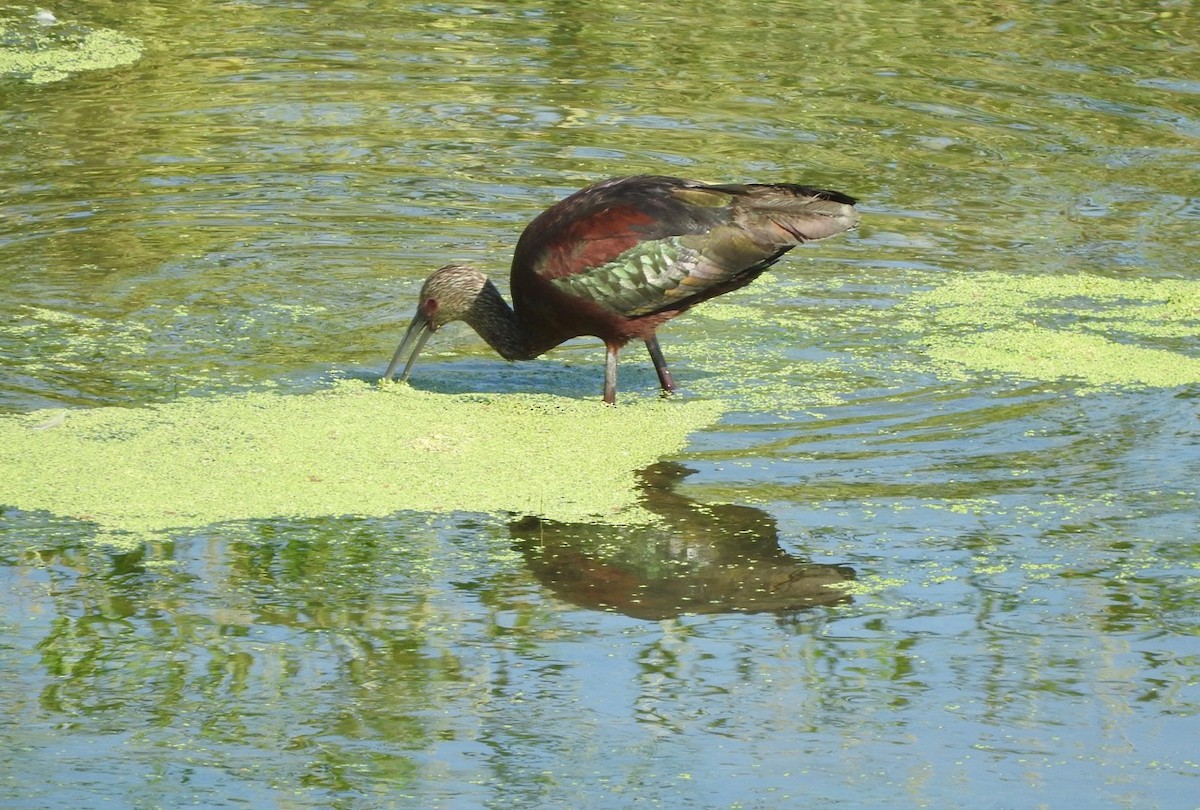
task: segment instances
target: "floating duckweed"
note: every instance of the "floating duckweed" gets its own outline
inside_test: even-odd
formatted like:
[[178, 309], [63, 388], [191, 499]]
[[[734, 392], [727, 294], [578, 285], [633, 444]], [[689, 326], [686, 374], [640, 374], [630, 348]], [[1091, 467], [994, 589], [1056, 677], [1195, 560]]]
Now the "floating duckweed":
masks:
[[[694, 367], [677, 379], [685, 390], [707, 398], [726, 398], [740, 410], [784, 414], [811, 410], [841, 404], [846, 391], [855, 387], [852, 373], [841, 359], [826, 357], [817, 349], [814, 357], [799, 357], [796, 353], [819, 343], [828, 329], [836, 329], [836, 318], [830, 317], [818, 325], [806, 314], [782, 308], [766, 313], [757, 308], [724, 300], [718, 304], [693, 310], [688, 316], [697, 321], [736, 321], [737, 329], [722, 328], [720, 341], [694, 340], [672, 344], [672, 352], [690, 361]], [[795, 336], [813, 333], [806, 341]], [[780, 339], [780, 332], [788, 333], [787, 339]]]
[[843, 591], [848, 595], [866, 596], [900, 588], [907, 584], [906, 580], [894, 577], [887, 577], [873, 574], [863, 576], [857, 579], [838, 582], [827, 583], [824, 587]]
[[1095, 386], [1172, 387], [1200, 382], [1200, 359], [1190, 358], [1175, 352], [1122, 344], [1100, 336], [1034, 327], [994, 330], [958, 340], [944, 340], [929, 350], [930, 357], [942, 365], [960, 364], [974, 368], [992, 370], [1035, 379], [1079, 378]]
[[1034, 380], [1076, 379], [1093, 386], [1172, 387], [1200, 383], [1200, 360], [1194, 356], [1200, 332], [1200, 283], [1186, 280], [1122, 279], [1080, 275], [1029, 276], [987, 272], [961, 277], [919, 295], [897, 308], [903, 329], [920, 334], [936, 367], [958, 377], [967, 369], [999, 372]]
[[98, 362], [113, 362], [129, 379], [152, 379], [154, 374], [140, 369], [128, 359], [144, 356], [153, 336], [151, 328], [134, 321], [86, 317], [71, 313], [24, 305], [19, 311], [22, 318], [0, 325], [0, 352], [7, 344], [15, 348], [24, 345], [36, 345], [40, 349], [35, 353], [18, 353], [14, 349], [9, 368], [16, 373], [36, 374], [45, 371], [86, 371]]
[[95, 28], [60, 22], [51, 16], [23, 19], [0, 17], [0, 76], [14, 76], [35, 84], [54, 82], [81, 71], [118, 67], [134, 63], [141, 57], [143, 49], [141, 42], [135, 38], [109, 29]]
[[347, 380], [325, 393], [290, 396], [271, 393], [185, 398], [172, 403], [141, 408], [110, 407], [67, 411], [42, 411], [0, 418], [0, 504], [92, 521], [103, 530], [142, 533], [235, 520], [346, 515], [384, 516], [404, 510], [444, 513], [458, 511], [531, 514], [566, 522], [603, 518], [607, 523], [647, 524], [652, 518], [637, 506], [634, 472], [684, 447], [688, 434], [718, 419], [720, 403], [632, 400], [612, 409], [595, 400], [576, 400], [546, 395], [445, 395], [418, 391], [404, 385], [375, 386]]

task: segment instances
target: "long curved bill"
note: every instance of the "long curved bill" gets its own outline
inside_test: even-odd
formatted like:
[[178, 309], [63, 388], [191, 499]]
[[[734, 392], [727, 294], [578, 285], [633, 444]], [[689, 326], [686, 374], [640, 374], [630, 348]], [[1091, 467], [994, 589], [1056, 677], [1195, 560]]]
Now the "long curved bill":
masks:
[[427, 341], [435, 329], [424, 314], [419, 311], [414, 317], [389, 366], [384, 375], [384, 380], [391, 380], [402, 359], [408, 354], [408, 358], [400, 378], [401, 381], [407, 380], [418, 356]]

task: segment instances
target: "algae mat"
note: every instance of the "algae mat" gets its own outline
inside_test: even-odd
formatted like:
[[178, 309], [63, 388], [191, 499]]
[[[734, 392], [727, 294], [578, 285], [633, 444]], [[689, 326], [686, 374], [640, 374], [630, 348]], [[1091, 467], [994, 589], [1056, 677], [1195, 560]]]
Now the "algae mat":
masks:
[[406, 510], [441, 513], [459, 511], [536, 515], [561, 521], [600, 520], [612, 523], [646, 523], [651, 517], [637, 506], [635, 471], [683, 448], [690, 433], [715, 421], [723, 410], [720, 403], [638, 400], [613, 408], [593, 400], [575, 400], [545, 395], [446, 395], [418, 391], [407, 386], [344, 381], [325, 392], [291, 396], [274, 393], [189, 398], [153, 407], [42, 411], [0, 418], [0, 504], [91, 521], [104, 530], [142, 533], [238, 520], [346, 515], [383, 516]]
[[1036, 275], [984, 272], [963, 275], [913, 297], [896, 309], [901, 328], [919, 336], [927, 357], [944, 377], [961, 378], [970, 370], [996, 372], [1030, 380], [1073, 380], [1092, 388], [1145, 388], [1182, 386], [1200, 384], [1200, 282], [1182, 279], [1120, 279], [1090, 275]]
[[49, 11], [41, 10], [35, 14], [22, 18], [0, 15], [0, 77], [15, 77], [33, 84], [43, 84], [62, 80], [82, 71], [106, 69], [131, 65], [140, 59], [144, 49], [142, 43], [136, 38], [106, 28], [91, 28], [69, 21], [60, 21]]

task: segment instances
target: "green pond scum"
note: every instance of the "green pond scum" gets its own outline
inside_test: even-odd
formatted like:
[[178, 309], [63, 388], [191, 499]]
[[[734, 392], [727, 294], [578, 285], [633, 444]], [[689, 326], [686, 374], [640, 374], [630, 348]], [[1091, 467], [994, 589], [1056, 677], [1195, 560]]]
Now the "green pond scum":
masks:
[[1200, 383], [1200, 282], [1174, 279], [1121, 279], [1090, 275], [1039, 275], [986, 272], [965, 274], [912, 297], [898, 308], [903, 328], [916, 334], [939, 373], [959, 378], [971, 371], [997, 372], [1031, 380], [1075, 380], [1087, 387], [1174, 387]]
[[134, 63], [142, 56], [143, 44], [136, 38], [106, 28], [90, 28], [56, 19], [51, 13], [43, 11], [34, 16], [23, 18], [0, 16], [0, 77], [13, 77], [34, 84], [42, 84], [62, 80], [78, 72], [119, 67]]
[[607, 523], [646, 524], [652, 517], [637, 505], [635, 472], [683, 448], [689, 434], [716, 421], [723, 410], [720, 403], [630, 399], [614, 409], [599, 402], [544, 395], [449, 395], [424, 392], [402, 385], [341, 381], [325, 392], [288, 396], [273, 392], [188, 398], [146, 407], [39, 411], [0, 418], [0, 503], [26, 511], [38, 510], [91, 522], [103, 532], [137, 535], [237, 520], [344, 515], [385, 516], [399, 511], [513, 513], [567, 521], [602, 520]]
[[[180, 398], [172, 403], [135, 408], [57, 409], [0, 417], [0, 505], [92, 521], [104, 532], [137, 534], [240, 520], [341, 515], [383, 516], [403, 510], [534, 515], [564, 522], [600, 520], [612, 524], [646, 524], [652, 518], [637, 505], [635, 472], [684, 448], [689, 434], [715, 422], [739, 397], [738, 381], [771, 401], [793, 391], [805, 407], [833, 404], [857, 383], [850, 371], [811, 373], [824, 364], [792, 365], [789, 372], [755, 373], [753, 345], [705, 347], [702, 342], [687, 346], [693, 362], [717, 364], [716, 375], [696, 380], [695, 400], [628, 399], [613, 409], [595, 400], [532, 394], [452, 395], [425, 392], [402, 385], [342, 381], [326, 392], [289, 396], [277, 392]], [[1200, 383], [1200, 360], [1193, 355], [1200, 332], [1200, 283], [1177, 280], [1124, 280], [1091, 276], [1038, 276], [989, 273], [964, 274], [909, 298], [893, 310], [898, 327], [943, 377], [962, 378], [968, 373], [997, 372], [1034, 380], [1078, 380], [1087, 388], [1179, 386]]]

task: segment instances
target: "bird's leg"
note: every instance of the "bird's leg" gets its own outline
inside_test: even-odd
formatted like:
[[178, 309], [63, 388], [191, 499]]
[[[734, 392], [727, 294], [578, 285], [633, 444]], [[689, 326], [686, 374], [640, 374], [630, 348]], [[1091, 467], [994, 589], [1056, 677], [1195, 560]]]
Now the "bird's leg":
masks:
[[616, 391], [617, 363], [620, 346], [612, 344], [607, 344], [606, 364], [605, 365], [604, 402], [610, 405], [614, 405], [616, 401]]
[[655, 335], [651, 335], [645, 342], [659, 379], [662, 390], [666, 393], [673, 393], [676, 389], [671, 373], [667, 366], [660, 346]]

